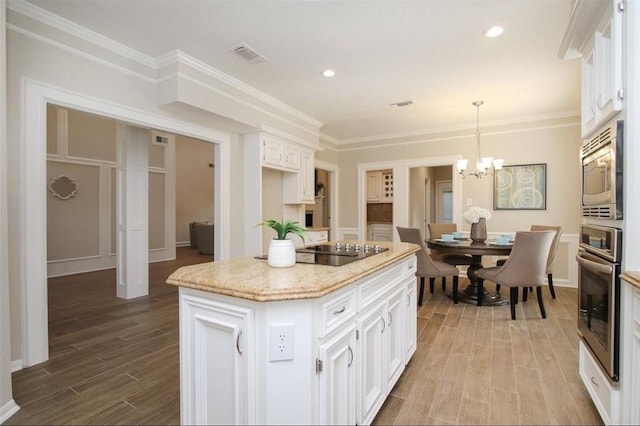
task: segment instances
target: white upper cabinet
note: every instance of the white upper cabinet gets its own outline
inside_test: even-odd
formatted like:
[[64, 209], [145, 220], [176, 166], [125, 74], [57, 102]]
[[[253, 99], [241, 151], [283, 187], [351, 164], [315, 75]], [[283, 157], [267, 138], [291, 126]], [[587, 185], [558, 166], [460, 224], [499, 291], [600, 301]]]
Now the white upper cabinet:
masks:
[[262, 163], [263, 167], [268, 167], [286, 171], [298, 171], [300, 168], [300, 150], [296, 145], [290, 144], [270, 136], [264, 136], [261, 137], [262, 147]]
[[315, 204], [314, 157], [314, 152], [303, 149], [298, 149], [298, 159], [299, 171], [296, 173], [284, 173], [283, 200], [283, 204]]
[[584, 97], [582, 111], [582, 137], [588, 137], [605, 122], [622, 109], [623, 92], [622, 81], [622, 48], [621, 25], [621, 12], [618, 8], [619, 2], [614, 2], [612, 6], [604, 16], [593, 37], [592, 49], [584, 54], [582, 70], [587, 72], [583, 77], [583, 85], [582, 89]]
[[393, 203], [393, 173], [390, 169], [385, 171], [375, 171], [367, 172], [367, 203]]
[[593, 1], [577, 0], [573, 5], [569, 24], [560, 48], [559, 55], [566, 59], [582, 57], [582, 137], [589, 138], [602, 125], [622, 110], [624, 96], [623, 79], [622, 34], [622, 15], [624, 11], [624, 0]]

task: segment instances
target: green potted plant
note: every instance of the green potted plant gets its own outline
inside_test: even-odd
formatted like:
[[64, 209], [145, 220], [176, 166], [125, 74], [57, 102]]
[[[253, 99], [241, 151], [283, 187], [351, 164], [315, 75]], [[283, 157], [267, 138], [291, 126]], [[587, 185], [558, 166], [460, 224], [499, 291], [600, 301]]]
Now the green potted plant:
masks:
[[299, 222], [289, 220], [280, 222], [270, 219], [266, 219], [257, 225], [267, 226], [276, 231], [277, 237], [270, 241], [268, 253], [268, 265], [274, 267], [290, 267], [295, 265], [296, 254], [294, 245], [292, 240], [286, 237], [291, 233], [301, 236], [303, 243], [306, 230]]

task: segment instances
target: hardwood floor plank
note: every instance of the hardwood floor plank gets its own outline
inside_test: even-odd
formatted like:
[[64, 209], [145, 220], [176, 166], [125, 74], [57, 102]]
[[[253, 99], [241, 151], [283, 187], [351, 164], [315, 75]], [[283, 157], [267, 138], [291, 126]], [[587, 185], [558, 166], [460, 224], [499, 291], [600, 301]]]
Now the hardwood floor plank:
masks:
[[513, 350], [511, 342], [498, 339], [493, 339], [493, 347], [491, 365], [491, 387], [511, 392], [515, 392], [515, 370]]
[[448, 359], [444, 375], [438, 386], [431, 410], [429, 415], [437, 420], [450, 423], [456, 423], [461, 405], [466, 373], [469, 366], [470, 361], [468, 356], [458, 355], [452, 354]]
[[456, 424], [469, 425], [484, 425], [489, 424], [489, 403], [478, 401], [474, 398], [468, 398], [464, 397], [461, 403], [459, 416]]
[[521, 424], [519, 419], [518, 410], [519, 412], [518, 399], [515, 392], [507, 390], [491, 387], [490, 393], [489, 412], [489, 419], [488, 424], [495, 425], [516, 425]]
[[492, 353], [492, 347], [488, 345], [473, 344], [470, 356], [470, 366], [467, 371], [463, 395], [464, 398], [480, 403], [489, 403], [489, 392], [491, 383]]
[[520, 423], [526, 425], [534, 424], [538, 425], [550, 423], [549, 411], [546, 405], [543, 391], [539, 375], [537, 370], [516, 366], [515, 369], [517, 394], [518, 400], [518, 411]]

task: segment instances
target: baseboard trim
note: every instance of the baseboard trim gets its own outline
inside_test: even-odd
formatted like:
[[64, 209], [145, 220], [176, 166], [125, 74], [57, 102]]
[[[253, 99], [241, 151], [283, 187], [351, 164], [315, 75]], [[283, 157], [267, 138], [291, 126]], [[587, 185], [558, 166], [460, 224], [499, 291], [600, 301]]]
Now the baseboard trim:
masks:
[[2, 424], [17, 412], [20, 408], [21, 407], [17, 405], [13, 399], [11, 401], [7, 402], [4, 406], [0, 407], [0, 424]]
[[23, 367], [23, 363], [21, 359], [17, 360], [15, 360], [10, 362], [11, 372], [13, 373], [17, 371], [20, 371]]
[[190, 247], [190, 241], [183, 241], [181, 242], [176, 242], [176, 247]]

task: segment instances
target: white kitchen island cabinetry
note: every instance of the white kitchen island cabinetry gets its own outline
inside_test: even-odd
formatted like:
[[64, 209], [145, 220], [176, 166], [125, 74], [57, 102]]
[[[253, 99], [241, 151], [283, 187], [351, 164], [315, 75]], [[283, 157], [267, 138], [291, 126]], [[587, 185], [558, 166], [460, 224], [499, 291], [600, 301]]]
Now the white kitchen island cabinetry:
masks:
[[[298, 264], [291, 268], [269, 268], [264, 260], [244, 258], [183, 267], [170, 276], [167, 282], [179, 286], [180, 302], [181, 423], [189, 424], [367, 424], [372, 421], [415, 350], [415, 275], [417, 246], [403, 243], [388, 243], [389, 250], [341, 267]], [[369, 399], [372, 392], [376, 395], [375, 400]]]

